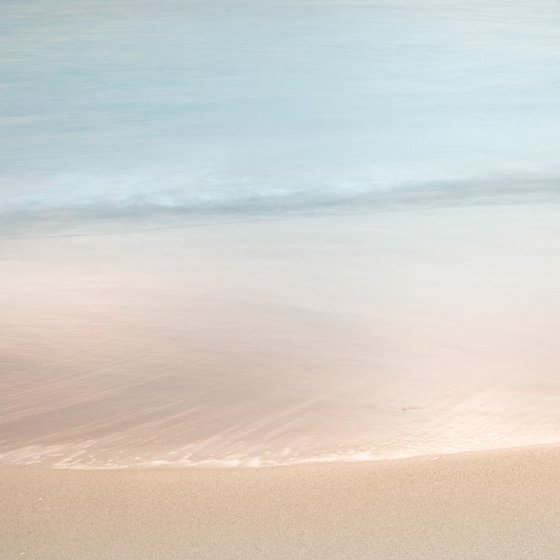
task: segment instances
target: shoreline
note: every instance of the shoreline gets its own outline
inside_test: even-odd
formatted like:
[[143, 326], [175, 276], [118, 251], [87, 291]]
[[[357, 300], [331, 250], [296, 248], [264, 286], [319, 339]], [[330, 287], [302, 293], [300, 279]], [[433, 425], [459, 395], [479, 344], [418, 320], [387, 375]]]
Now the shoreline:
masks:
[[560, 446], [538, 446], [526, 448], [444, 455], [437, 460], [429, 457], [354, 463], [331, 463], [268, 468], [206, 469], [129, 469], [98, 471], [47, 469], [39, 467], [0, 466], [1, 503], [0, 536], [2, 558], [73, 559], [211, 559], [256, 558], [284, 559], [377, 558], [383, 559], [514, 558], [556, 559], [560, 553], [560, 475]]
[[37, 462], [33, 463], [3, 462], [0, 455], [0, 470], [16, 468], [61, 471], [84, 471], [88, 472], [119, 471], [197, 471], [206, 472], [240, 470], [251, 471], [265, 469], [274, 469], [311, 468], [323, 465], [328, 466], [358, 464], [371, 464], [398, 463], [410, 461], [437, 460], [444, 458], [482, 455], [500, 453], [510, 453], [531, 451], [560, 449], [560, 441], [554, 442], [468, 450], [435, 452], [395, 457], [388, 457], [354, 458], [350, 455], [342, 455], [338, 458], [328, 459], [313, 459], [273, 464], [269, 463], [257, 464], [229, 464], [225, 461], [216, 460], [215, 463], [223, 463], [223, 467], [217, 464], [213, 466], [208, 466], [209, 460], [191, 464], [176, 462], [166, 462], [154, 460], [152, 463], [106, 466], [97, 466], [76, 464], [63, 465], [65, 464]]
[[5, 357], [1, 376], [8, 390], [0, 398], [3, 462], [63, 463], [67, 466], [141, 465], [153, 461], [192, 463], [211, 461], [291, 463], [338, 455], [394, 457], [558, 441], [560, 414], [557, 368], [560, 353], [555, 337], [558, 325], [555, 309], [560, 272], [553, 259], [559, 236], [557, 212], [544, 208], [531, 218], [521, 209], [503, 208], [498, 212], [474, 212], [467, 208], [444, 214], [304, 219], [129, 234], [115, 237], [38, 239], [4, 242], [1, 353]]

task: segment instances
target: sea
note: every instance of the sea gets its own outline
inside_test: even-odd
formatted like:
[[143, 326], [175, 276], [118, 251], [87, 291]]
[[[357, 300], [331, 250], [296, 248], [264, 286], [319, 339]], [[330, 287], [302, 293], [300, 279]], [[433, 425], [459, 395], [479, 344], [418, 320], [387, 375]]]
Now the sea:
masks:
[[3, 1], [0, 11], [0, 365], [0, 463], [70, 468], [185, 467], [263, 467], [311, 462], [380, 460], [560, 442], [560, 4], [554, 0], [133, 0]]

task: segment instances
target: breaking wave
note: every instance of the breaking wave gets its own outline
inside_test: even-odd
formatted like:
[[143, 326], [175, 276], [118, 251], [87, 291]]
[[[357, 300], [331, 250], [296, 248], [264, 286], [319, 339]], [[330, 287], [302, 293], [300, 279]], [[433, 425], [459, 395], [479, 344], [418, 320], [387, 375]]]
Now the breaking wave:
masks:
[[37, 222], [55, 219], [61, 222], [79, 220], [99, 220], [169, 215], [187, 216], [240, 214], [263, 215], [303, 212], [307, 213], [342, 210], [363, 210], [367, 211], [483, 204], [560, 203], [560, 179], [552, 175], [537, 177], [527, 174], [498, 174], [485, 177], [431, 176], [421, 175], [415, 178], [397, 177], [390, 180], [366, 179], [308, 180], [295, 185], [288, 182], [272, 184], [264, 178], [199, 177], [194, 180], [171, 181], [153, 176], [150, 181], [136, 177], [98, 178], [94, 180], [90, 177], [63, 177], [45, 184], [42, 189], [37, 189], [7, 198], [0, 210], [0, 216], [5, 229], [31, 221]]

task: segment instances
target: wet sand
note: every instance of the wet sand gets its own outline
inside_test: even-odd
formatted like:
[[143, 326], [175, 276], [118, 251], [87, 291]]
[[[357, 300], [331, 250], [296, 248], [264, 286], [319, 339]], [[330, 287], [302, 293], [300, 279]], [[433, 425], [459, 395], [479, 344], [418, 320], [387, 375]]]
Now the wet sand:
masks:
[[557, 209], [536, 206], [320, 216], [184, 227], [109, 235], [38, 237], [0, 240], [0, 384], [8, 389], [0, 394], [0, 464], [39, 464], [69, 467], [236, 466], [274, 466], [329, 459], [384, 459], [554, 443], [560, 440], [560, 384], [558, 379], [560, 312], [559, 222]]
[[[560, 268], [557, 263], [560, 232], [555, 208], [510, 208], [438, 213], [323, 217], [136, 232], [121, 235], [7, 239], [1, 240], [0, 384], [8, 389], [0, 394], [0, 560], [219, 560], [223, 559], [534, 560], [560, 558], [560, 448], [537, 446], [560, 441], [558, 348]], [[344, 463], [364, 457], [383, 460]], [[208, 469], [212, 464], [237, 468]], [[316, 463], [295, 465], [302, 458]]]
[[171, 469], [95, 471], [53, 470], [37, 467], [5, 466], [0, 471], [0, 557], [6, 560], [22, 558], [44, 560], [252, 559], [431, 559], [558, 559], [560, 548], [560, 448], [549, 446], [390, 461], [251, 469]]

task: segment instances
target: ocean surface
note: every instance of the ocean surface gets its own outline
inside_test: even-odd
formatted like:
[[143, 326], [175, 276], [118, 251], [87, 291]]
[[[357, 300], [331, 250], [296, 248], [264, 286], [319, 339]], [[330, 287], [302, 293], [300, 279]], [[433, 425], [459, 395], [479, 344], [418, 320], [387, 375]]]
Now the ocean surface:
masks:
[[556, 1], [500, 0], [457, 2], [453, 0], [149, 1], [1, 2], [0, 17], [0, 359], [0, 462], [95, 468], [138, 466], [261, 466], [316, 461], [377, 459], [560, 442], [560, 6]]

